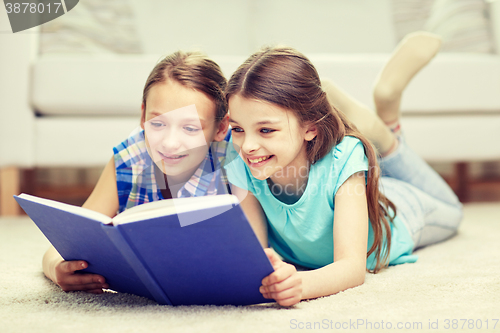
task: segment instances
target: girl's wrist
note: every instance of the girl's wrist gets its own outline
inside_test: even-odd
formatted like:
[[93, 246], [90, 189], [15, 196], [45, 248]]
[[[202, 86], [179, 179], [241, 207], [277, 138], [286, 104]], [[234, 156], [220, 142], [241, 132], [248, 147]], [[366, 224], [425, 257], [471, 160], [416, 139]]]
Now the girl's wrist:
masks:
[[308, 281], [307, 279], [308, 273], [311, 271], [299, 271], [297, 273], [301, 280], [302, 286], [301, 300], [306, 300], [312, 298], [312, 297], [307, 296], [310, 295], [310, 290], [307, 288], [311, 285], [306, 282]]
[[54, 248], [48, 250], [44, 256], [43, 261], [43, 269], [45, 276], [51, 280], [55, 283], [58, 283], [54, 280], [56, 280], [56, 276], [55, 272], [56, 268], [57, 265], [64, 260]]

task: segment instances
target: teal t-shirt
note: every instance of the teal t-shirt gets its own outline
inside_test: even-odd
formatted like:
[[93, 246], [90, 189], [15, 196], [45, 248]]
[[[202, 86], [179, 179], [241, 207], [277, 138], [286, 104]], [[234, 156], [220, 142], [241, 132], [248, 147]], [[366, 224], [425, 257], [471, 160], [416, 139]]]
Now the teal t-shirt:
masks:
[[[305, 190], [300, 199], [292, 204], [286, 204], [276, 198], [271, 191], [266, 180], [259, 180], [253, 177], [248, 167], [238, 156], [231, 143], [227, 152], [232, 162], [226, 166], [227, 174], [229, 182], [243, 189], [251, 191], [259, 201], [268, 219], [268, 235], [270, 244], [286, 261], [310, 268], [320, 268], [333, 262], [333, 229], [335, 204], [334, 199], [338, 189], [354, 173], [368, 170], [368, 162], [362, 143], [355, 137], [347, 136], [325, 156], [310, 167], [308, 182]], [[397, 216], [391, 226], [392, 237], [389, 262], [392, 265], [417, 261], [417, 256], [412, 255], [414, 245], [407, 228]], [[371, 269], [375, 268], [375, 257], [373, 253], [367, 260], [367, 268]], [[369, 224], [368, 250], [373, 243], [373, 230]]]

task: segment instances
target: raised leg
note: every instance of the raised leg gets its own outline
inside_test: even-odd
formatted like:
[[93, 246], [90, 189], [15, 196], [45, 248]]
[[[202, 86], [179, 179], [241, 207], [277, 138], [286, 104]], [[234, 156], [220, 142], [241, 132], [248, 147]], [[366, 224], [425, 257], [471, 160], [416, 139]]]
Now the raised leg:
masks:
[[398, 144], [394, 134], [399, 135], [400, 102], [403, 91], [414, 76], [436, 55], [442, 40], [436, 35], [425, 32], [416, 32], [406, 36], [397, 47], [387, 63], [381, 71], [376, 80], [374, 87], [374, 97], [376, 108], [376, 113], [372, 112], [368, 107], [358, 102], [329, 79], [322, 80], [323, 89], [326, 91], [328, 98], [333, 105], [345, 114], [350, 121], [374, 144], [382, 157], [394, 152]]
[[376, 114], [366, 106], [356, 100], [336, 85], [335, 83], [328, 79], [323, 79], [322, 84], [323, 88], [327, 94], [329, 101], [339, 110], [344, 113], [349, 120], [356, 126], [358, 130], [370, 140], [374, 144], [380, 155], [384, 156], [389, 153], [394, 149], [396, 142], [395, 136], [391, 132], [390, 130]]
[[404, 90], [413, 77], [436, 55], [441, 44], [441, 40], [439, 36], [426, 32], [415, 32], [406, 36], [395, 49], [389, 60], [379, 74], [375, 82], [373, 94], [377, 114], [391, 129], [396, 130], [399, 124], [401, 96]]
[[20, 213], [19, 206], [13, 197], [13, 195], [18, 195], [20, 190], [20, 172], [19, 168], [15, 167], [5, 167], [0, 169], [0, 216], [17, 215]]

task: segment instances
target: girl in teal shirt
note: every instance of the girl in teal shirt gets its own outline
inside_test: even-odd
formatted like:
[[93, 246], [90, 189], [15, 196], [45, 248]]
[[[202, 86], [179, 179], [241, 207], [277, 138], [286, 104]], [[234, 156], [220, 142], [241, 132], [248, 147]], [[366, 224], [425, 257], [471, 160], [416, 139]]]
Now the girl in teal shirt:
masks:
[[[409, 81], [436, 53], [440, 42], [435, 36], [421, 33], [410, 36], [403, 41], [382, 71], [374, 90], [377, 116], [329, 82], [321, 82], [314, 67], [305, 56], [293, 49], [284, 47], [267, 48], [251, 56], [230, 78], [226, 95], [228, 101], [234, 148], [226, 154], [241, 156], [240, 162], [227, 165], [229, 179], [263, 247], [271, 246], [281, 257], [265, 249], [276, 271], [263, 279], [260, 290], [265, 297], [274, 299], [281, 305], [289, 306], [306, 299], [329, 295], [364, 283], [366, 269], [374, 273], [389, 265], [414, 262], [417, 257], [411, 254], [415, 249], [447, 238], [455, 233], [462, 216], [461, 204], [446, 183], [419, 157], [406, 144], [399, 128], [399, 104], [402, 91]], [[299, 265], [311, 269], [296, 272]]]

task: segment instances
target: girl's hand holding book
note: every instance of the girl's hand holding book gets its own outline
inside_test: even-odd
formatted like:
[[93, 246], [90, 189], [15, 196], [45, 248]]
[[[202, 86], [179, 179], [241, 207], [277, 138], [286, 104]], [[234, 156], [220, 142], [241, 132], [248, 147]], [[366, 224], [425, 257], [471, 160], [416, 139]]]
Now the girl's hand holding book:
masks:
[[109, 287], [105, 282], [105, 278], [99, 275], [84, 273], [81, 274], [77, 271], [87, 268], [88, 264], [84, 261], [61, 261], [55, 265], [54, 272], [54, 282], [60, 286], [63, 291], [84, 291], [97, 294], [103, 293], [103, 288], [105, 289]]
[[53, 246], [45, 253], [43, 260], [43, 267], [45, 275], [65, 291], [85, 291], [91, 293], [103, 293], [102, 289], [110, 287], [105, 283], [105, 279], [102, 275], [83, 273], [77, 272], [88, 267], [88, 263], [84, 261], [65, 261]]
[[302, 297], [302, 280], [296, 269], [293, 265], [283, 262], [273, 250], [269, 248], [264, 249], [264, 250], [270, 261], [275, 271], [262, 280], [262, 286], [259, 288], [264, 297], [269, 299], [271, 298], [275, 299], [277, 303], [283, 306], [291, 306], [301, 301]]

